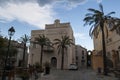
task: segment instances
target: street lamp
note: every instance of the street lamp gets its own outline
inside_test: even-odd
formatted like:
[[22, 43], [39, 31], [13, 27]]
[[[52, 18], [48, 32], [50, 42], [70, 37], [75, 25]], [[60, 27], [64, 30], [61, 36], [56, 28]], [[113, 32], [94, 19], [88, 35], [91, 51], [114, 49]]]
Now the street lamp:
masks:
[[6, 80], [6, 68], [8, 60], [9, 54], [9, 50], [10, 46], [11, 38], [14, 34], [15, 32], [15, 30], [12, 26], [8, 31], [9, 38], [8, 47], [7, 54], [6, 55], [4, 68], [2, 76], [2, 80]]

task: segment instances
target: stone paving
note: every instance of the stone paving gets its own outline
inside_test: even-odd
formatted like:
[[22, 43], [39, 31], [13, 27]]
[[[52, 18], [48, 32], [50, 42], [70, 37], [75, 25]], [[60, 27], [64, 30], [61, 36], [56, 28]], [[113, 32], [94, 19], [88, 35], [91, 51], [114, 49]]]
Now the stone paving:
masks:
[[[90, 69], [83, 69], [81, 70], [76, 71], [66, 70], [51, 70], [50, 74], [48, 75], [41, 74], [41, 76], [39, 76], [39, 78], [35, 80], [120, 80], [120, 79], [114, 77], [114, 75], [109, 76], [105, 76], [96, 74], [97, 73]], [[32, 80], [34, 80], [33, 78]]]
[[[111, 76], [106, 76], [98, 74], [94, 71], [91, 69], [83, 69], [75, 71], [71, 70], [51, 70], [50, 74], [46, 75], [44, 75], [44, 73], [39, 74], [41, 73], [38, 74], [38, 79], [35, 79], [35, 76], [34, 75], [30, 77], [32, 78], [28, 79], [31, 80], [120, 80], [120, 77], [119, 79], [113, 76], [115, 75], [111, 74], [109, 75]], [[22, 80], [20, 78], [16, 78], [15, 80]]]

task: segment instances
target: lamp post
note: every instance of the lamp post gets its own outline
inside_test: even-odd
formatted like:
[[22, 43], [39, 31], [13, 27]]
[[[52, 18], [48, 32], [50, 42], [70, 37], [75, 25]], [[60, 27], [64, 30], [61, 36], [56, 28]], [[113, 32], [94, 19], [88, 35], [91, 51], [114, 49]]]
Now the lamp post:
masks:
[[9, 50], [10, 46], [11, 38], [14, 34], [15, 32], [15, 30], [12, 26], [8, 31], [9, 39], [8, 46], [7, 55], [6, 53], [5, 63], [2, 76], [2, 80], [6, 80], [6, 68], [8, 60], [9, 54]]

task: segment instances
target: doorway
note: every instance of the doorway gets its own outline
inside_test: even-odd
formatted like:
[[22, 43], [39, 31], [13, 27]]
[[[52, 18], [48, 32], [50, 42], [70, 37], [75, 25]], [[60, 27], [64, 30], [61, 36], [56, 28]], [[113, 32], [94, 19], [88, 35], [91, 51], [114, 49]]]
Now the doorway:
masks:
[[57, 66], [57, 61], [56, 57], [52, 57], [51, 60], [51, 66], [52, 68], [56, 68]]

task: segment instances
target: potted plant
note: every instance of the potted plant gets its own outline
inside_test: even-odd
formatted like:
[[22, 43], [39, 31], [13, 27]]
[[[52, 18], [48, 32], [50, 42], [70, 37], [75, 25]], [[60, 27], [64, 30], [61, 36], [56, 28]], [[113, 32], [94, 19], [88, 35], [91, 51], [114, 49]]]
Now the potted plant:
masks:
[[21, 80], [29, 80], [29, 76], [30, 77], [28, 72], [26, 71], [21, 71], [23, 72], [19, 73], [19, 77], [23, 79]]
[[30, 75], [28, 71], [23, 69], [24, 68], [21, 68], [16, 70], [16, 75], [23, 80], [29, 80]]
[[36, 70], [38, 71], [36, 72], [43, 72], [44, 70], [40, 64], [38, 63], [37, 63], [34, 65]]

